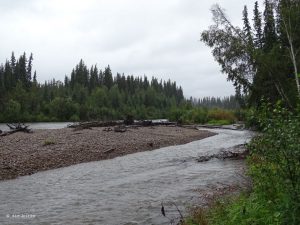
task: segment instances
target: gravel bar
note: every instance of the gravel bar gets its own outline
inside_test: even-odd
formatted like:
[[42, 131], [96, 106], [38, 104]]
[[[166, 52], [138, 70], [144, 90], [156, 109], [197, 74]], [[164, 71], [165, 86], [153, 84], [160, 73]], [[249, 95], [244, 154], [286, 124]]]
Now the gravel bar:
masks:
[[112, 131], [105, 131], [105, 128], [97, 128], [75, 131], [70, 128], [51, 130], [36, 130], [32, 133], [24, 133], [20, 132], [4, 137], [0, 137], [0, 180], [13, 179], [19, 176], [30, 175], [36, 172], [68, 166], [80, 163], [110, 159], [116, 157], [143, 151], [148, 151], [168, 146], [183, 144], [215, 135], [216, 134], [208, 131], [176, 127], [157, 126], [153, 127], [141, 127], [133, 129], [128, 129], [125, 133], [120, 133]]

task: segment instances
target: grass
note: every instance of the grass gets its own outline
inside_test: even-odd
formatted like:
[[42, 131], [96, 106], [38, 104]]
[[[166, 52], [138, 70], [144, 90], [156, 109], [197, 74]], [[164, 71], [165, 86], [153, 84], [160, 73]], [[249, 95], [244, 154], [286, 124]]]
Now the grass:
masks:
[[56, 144], [56, 142], [54, 140], [50, 139], [46, 139], [43, 144], [43, 146], [47, 146]]

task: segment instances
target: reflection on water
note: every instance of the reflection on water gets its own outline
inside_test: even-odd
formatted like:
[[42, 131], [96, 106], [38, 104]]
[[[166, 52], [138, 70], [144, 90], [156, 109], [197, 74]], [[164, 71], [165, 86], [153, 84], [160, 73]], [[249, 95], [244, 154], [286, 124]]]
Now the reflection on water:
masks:
[[[107, 225], [132, 224], [169, 224], [168, 220], [161, 216], [160, 208], [162, 201], [166, 203], [174, 202], [179, 206], [183, 208], [198, 200], [198, 194], [194, 191], [199, 188], [210, 190], [212, 185], [217, 183], [232, 184], [240, 182], [236, 174], [244, 165], [243, 161], [235, 160], [222, 161], [214, 160], [199, 164], [196, 159], [199, 155], [216, 153], [227, 148], [250, 141], [251, 133], [247, 131], [215, 130], [220, 134], [202, 140], [179, 146], [168, 147], [148, 152], [142, 152], [112, 159], [103, 161], [87, 163], [39, 173], [29, 176], [21, 177], [17, 179], [0, 182], [0, 224], [103, 224]], [[35, 215], [35, 218], [6, 218], [6, 214], [24, 214]], [[176, 213], [174, 209], [171, 213]]]

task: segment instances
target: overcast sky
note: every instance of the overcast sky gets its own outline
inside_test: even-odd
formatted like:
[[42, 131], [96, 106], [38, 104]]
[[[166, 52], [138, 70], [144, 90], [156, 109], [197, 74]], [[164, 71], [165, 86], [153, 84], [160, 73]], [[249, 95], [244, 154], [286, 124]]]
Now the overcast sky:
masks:
[[103, 69], [109, 64], [114, 75], [118, 72], [128, 75], [153, 76], [164, 79], [170, 79], [182, 86], [186, 97], [223, 96], [234, 94], [234, 89], [231, 83], [226, 81], [226, 76], [220, 73], [220, 68], [211, 55], [211, 50], [199, 41], [201, 31], [208, 28], [212, 23], [210, 8], [215, 3], [219, 3], [226, 11], [233, 24], [240, 25], [243, 7], [246, 3], [251, 12], [253, 8], [254, 0], [162, 0], [39, 0], [0, 0], [0, 25], [1, 29], [0, 48], [0, 62], [4, 63], [6, 59], [10, 57], [12, 50], [17, 57], [24, 52], [28, 54], [32, 52], [34, 56], [34, 68], [37, 72], [38, 79], [41, 83], [52, 78], [63, 80], [65, 75], [70, 75], [71, 70], [82, 58], [89, 67], [93, 64], [97, 64], [99, 68]]

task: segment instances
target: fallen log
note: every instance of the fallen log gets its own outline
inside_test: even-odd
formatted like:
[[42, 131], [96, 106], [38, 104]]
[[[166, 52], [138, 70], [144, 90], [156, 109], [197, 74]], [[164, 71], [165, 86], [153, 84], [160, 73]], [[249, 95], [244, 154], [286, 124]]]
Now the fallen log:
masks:
[[112, 128], [110, 127], [106, 127], [102, 130], [108, 132], [112, 131]]
[[10, 131], [2, 132], [0, 132], [0, 136], [7, 136], [14, 133], [19, 132], [31, 133], [32, 131], [33, 130], [29, 129], [29, 125], [21, 124], [22, 123], [18, 123], [16, 124], [6, 124], [10, 129]]
[[93, 121], [89, 122], [84, 122], [72, 124], [68, 125], [68, 128], [75, 128], [75, 130], [90, 129], [93, 127], [107, 127], [119, 125], [123, 124], [123, 121], [105, 121], [107, 122], [99, 121]]
[[114, 129], [115, 132], [121, 132], [122, 133], [127, 131], [127, 128], [123, 125], [119, 125], [121, 126], [115, 126]]
[[245, 129], [245, 125], [244, 124], [240, 124], [224, 125], [211, 125], [207, 124], [205, 125], [197, 125], [197, 128], [202, 128], [217, 129], [235, 130], [241, 130]]
[[199, 162], [205, 162], [210, 160], [214, 158], [222, 160], [229, 159], [245, 159], [248, 154], [249, 154], [249, 150], [244, 146], [246, 145], [238, 145], [233, 148], [232, 151], [228, 150], [224, 150], [216, 154], [200, 156], [197, 160]]

